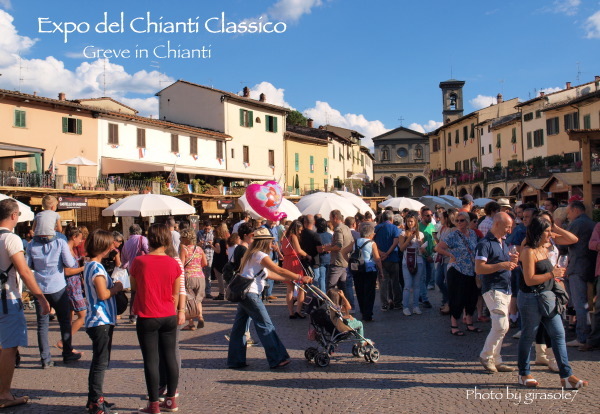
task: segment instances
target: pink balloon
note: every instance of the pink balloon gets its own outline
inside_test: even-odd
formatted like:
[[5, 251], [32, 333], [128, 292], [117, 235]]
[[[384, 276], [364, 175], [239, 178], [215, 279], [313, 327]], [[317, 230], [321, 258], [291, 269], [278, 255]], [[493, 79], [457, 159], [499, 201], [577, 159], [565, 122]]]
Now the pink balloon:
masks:
[[274, 181], [268, 181], [263, 184], [252, 184], [247, 187], [245, 195], [249, 205], [256, 213], [265, 218], [274, 221], [278, 221], [288, 216], [283, 212], [279, 212], [278, 209], [283, 199], [282, 190], [278, 183]]

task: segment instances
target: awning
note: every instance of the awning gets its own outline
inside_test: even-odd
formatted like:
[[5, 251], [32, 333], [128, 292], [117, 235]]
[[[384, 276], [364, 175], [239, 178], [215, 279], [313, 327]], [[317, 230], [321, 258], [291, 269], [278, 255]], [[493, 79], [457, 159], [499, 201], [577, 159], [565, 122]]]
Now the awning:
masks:
[[30, 147], [18, 145], [7, 143], [0, 143], [0, 150], [14, 151], [21, 152], [36, 153], [40, 153], [40, 154], [45, 152], [45, 149], [39, 148]]
[[[102, 157], [102, 174], [106, 175], [111, 174], [119, 174], [133, 172], [169, 172], [173, 169], [173, 164], [154, 163], [145, 161], [129, 160], [106, 157]], [[203, 168], [199, 167], [191, 167], [177, 166], [176, 171], [180, 173], [232, 178], [254, 180], [274, 180], [274, 176], [262, 175], [229, 171], [224, 170]]]

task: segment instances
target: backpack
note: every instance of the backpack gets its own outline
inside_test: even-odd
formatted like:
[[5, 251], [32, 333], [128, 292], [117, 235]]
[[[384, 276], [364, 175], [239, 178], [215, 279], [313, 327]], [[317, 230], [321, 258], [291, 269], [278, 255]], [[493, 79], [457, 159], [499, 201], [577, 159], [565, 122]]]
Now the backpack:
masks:
[[[8, 313], [7, 295], [8, 287], [9, 272], [13, 267], [12, 262], [8, 268], [8, 269], [4, 270], [0, 269], [0, 274], [1, 296], [2, 306], [4, 315]], [[0, 234], [11, 233], [10, 231], [4, 229], [0, 230]], [[18, 283], [18, 278], [17, 281]]]
[[366, 273], [366, 266], [362, 250], [367, 244], [372, 243], [372, 240], [368, 240], [358, 247], [358, 241], [355, 241], [354, 249], [349, 259], [349, 267], [351, 272], [356, 273]]

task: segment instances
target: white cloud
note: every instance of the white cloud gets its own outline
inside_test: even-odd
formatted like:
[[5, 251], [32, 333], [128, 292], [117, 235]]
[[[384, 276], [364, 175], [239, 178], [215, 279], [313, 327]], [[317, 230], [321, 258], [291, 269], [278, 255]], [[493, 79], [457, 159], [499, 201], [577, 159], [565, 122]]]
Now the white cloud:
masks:
[[586, 19], [584, 26], [586, 30], [586, 38], [600, 38], [600, 11], [598, 11]]
[[432, 131], [442, 126], [444, 124], [441, 122], [436, 121], [432, 120], [430, 120], [425, 124], [411, 123], [408, 127], [408, 128], [418, 132], [425, 133]]
[[305, 14], [310, 14], [313, 8], [321, 6], [323, 4], [322, 0], [280, 0], [268, 9], [267, 13], [272, 19], [294, 22], [300, 19]]
[[549, 10], [554, 13], [567, 14], [565, 15], [571, 16], [576, 14], [581, 3], [581, 0], [555, 0]]
[[158, 120], [159, 106], [159, 102], [158, 98], [153, 96], [148, 98], [126, 98], [124, 97], [118, 100], [126, 105], [131, 107], [139, 111], [139, 115], [148, 117], [152, 117]]
[[[173, 82], [173, 78], [168, 78], [156, 71], [148, 72], [144, 70], [133, 73], [128, 73], [123, 66], [109, 61], [98, 60], [92, 61], [86, 60], [73, 70], [67, 69], [64, 62], [52, 56], [48, 56], [44, 58], [30, 59], [20, 58], [18, 53], [26, 54], [38, 40], [19, 35], [13, 24], [13, 16], [0, 9], [0, 74], [0, 87], [8, 89], [16, 89], [19, 85], [22, 92], [37, 92], [42, 96], [56, 97], [59, 92], [65, 92], [68, 99], [108, 96], [125, 101], [124, 97], [131, 93], [138, 94], [153, 94], [160, 88], [159, 77], [161, 81]], [[149, 114], [155, 114], [159, 111], [151, 105], [153, 100], [142, 99], [138, 101], [132, 101], [141, 105], [140, 111]]]
[[264, 81], [250, 88], [250, 97], [257, 100], [259, 99], [261, 93], [265, 94], [267, 103], [284, 107], [294, 109], [289, 103], [285, 101], [284, 96], [285, 90], [281, 88], [277, 88], [269, 82]]
[[0, 0], [0, 7], [2, 7], [6, 9], [12, 9], [11, 0]]
[[303, 112], [304, 115], [313, 119], [316, 125], [329, 125], [341, 127], [358, 131], [366, 137], [360, 143], [370, 149], [374, 148], [372, 138], [389, 131], [380, 120], [371, 121], [367, 120], [362, 114], [358, 115], [349, 113], [344, 115], [339, 111], [331, 107], [328, 102], [317, 101], [314, 107], [308, 109]]
[[561, 90], [564, 88], [556, 87], [548, 87], [546, 88], [541, 88], [538, 92], [538, 97], [540, 93], [541, 92], [545, 92], [543, 93], [548, 94], [556, 92]]
[[481, 95], [476, 95], [478, 96], [468, 101], [475, 110], [476, 110], [484, 108], [497, 103], [497, 101], [496, 97]]

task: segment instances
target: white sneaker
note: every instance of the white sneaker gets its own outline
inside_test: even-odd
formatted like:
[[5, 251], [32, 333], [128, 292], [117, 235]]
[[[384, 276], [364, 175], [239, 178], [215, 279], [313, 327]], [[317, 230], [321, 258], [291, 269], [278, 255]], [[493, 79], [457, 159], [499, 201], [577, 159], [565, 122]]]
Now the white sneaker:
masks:
[[521, 331], [518, 331], [517, 333], [513, 335], [513, 338], [516, 339], [520, 339], [521, 335]]
[[404, 308], [403, 310], [403, 314], [406, 316], [411, 316], [411, 312], [409, 308]]
[[414, 307], [412, 311], [413, 311], [414, 314], [421, 315], [422, 313], [421, 309], [418, 307]]

